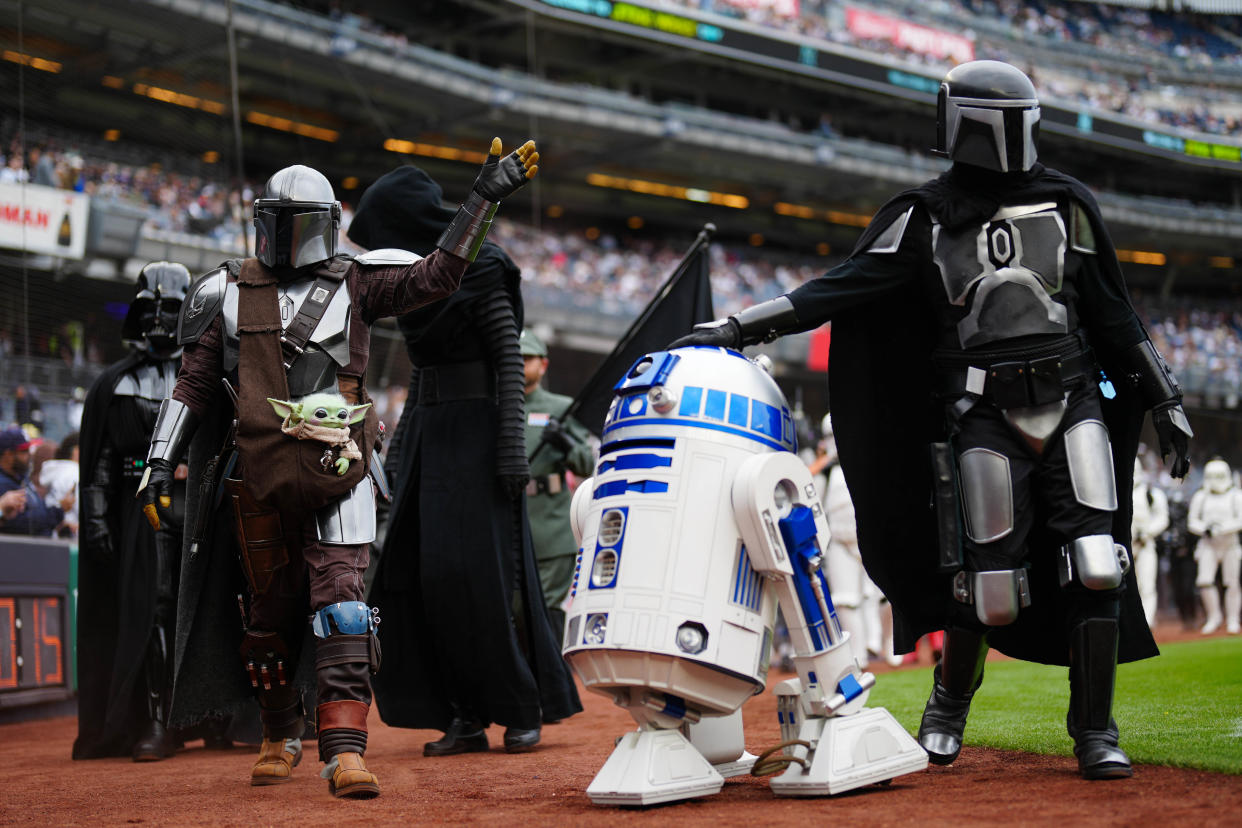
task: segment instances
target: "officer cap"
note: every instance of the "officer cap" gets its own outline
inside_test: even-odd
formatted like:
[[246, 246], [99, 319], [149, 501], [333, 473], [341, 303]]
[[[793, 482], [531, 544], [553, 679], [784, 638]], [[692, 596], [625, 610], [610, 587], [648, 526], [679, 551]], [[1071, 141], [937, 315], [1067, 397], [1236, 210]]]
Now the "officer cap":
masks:
[[548, 357], [548, 350], [545, 344], [534, 332], [529, 329], [523, 329], [519, 339], [519, 346], [520, 352], [523, 357], [531, 356]]

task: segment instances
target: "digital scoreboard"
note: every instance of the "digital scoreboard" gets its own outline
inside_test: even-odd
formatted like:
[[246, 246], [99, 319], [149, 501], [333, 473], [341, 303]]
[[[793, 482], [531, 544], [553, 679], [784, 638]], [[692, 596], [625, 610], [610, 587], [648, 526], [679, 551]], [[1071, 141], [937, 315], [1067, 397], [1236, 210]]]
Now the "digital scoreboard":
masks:
[[64, 542], [0, 534], [0, 709], [69, 698], [73, 691], [73, 648], [72, 643], [73, 597], [70, 591], [70, 546]]

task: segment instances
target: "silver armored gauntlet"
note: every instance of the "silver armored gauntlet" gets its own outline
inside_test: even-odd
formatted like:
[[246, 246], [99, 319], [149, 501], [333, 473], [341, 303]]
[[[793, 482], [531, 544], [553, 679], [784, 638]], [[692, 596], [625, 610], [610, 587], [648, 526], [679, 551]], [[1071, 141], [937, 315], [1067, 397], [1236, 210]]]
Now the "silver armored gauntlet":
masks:
[[168, 398], [162, 401], [155, 425], [147, 458], [148, 465], [152, 460], [165, 460], [174, 466], [182, 461], [197, 424], [197, 418], [185, 404], [172, 398]]
[[498, 202], [492, 202], [485, 199], [473, 189], [437, 242], [437, 246], [447, 252], [471, 262], [475, 260], [490, 227], [498, 206]]

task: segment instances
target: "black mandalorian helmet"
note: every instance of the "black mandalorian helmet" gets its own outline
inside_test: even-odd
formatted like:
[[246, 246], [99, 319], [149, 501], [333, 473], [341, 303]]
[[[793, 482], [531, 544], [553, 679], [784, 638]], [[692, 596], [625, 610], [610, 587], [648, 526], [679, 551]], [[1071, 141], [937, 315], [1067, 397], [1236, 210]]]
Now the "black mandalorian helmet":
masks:
[[176, 334], [181, 307], [191, 283], [190, 273], [185, 266], [178, 263], [161, 261], [150, 263], [143, 267], [138, 276], [138, 291], [130, 306], [122, 327], [122, 340], [132, 348], [165, 358], [175, 355], [179, 348], [176, 342]]
[[300, 268], [326, 260], [335, 255], [341, 214], [340, 203], [336, 200], [330, 182], [319, 172], [303, 165], [294, 165], [278, 171], [267, 181], [263, 194], [254, 202], [254, 222], [256, 230], [256, 256], [264, 265], [274, 268]]
[[1009, 64], [998, 61], [980, 60], [961, 64], [948, 72], [941, 84], [938, 97], [936, 153], [958, 162], [1002, 172], [1027, 171], [1035, 163], [1040, 109], [1034, 85], [1024, 73]]

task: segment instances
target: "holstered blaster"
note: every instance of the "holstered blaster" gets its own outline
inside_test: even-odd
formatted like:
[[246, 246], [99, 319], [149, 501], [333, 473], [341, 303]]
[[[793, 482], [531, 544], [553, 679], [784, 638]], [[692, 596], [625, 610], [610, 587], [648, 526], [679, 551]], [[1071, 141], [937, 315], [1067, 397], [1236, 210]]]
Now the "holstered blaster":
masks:
[[217, 454], [206, 462], [199, 485], [197, 508], [191, 528], [190, 541], [190, 557], [195, 556], [208, 531], [212, 514], [220, 502], [219, 485], [222, 470], [226, 474], [235, 461], [235, 437], [238, 424], [238, 396], [227, 379], [221, 379], [233, 403], [234, 414], [225, 438]]
[[933, 474], [934, 497], [939, 551], [938, 570], [943, 573], [953, 573], [961, 570], [963, 563], [961, 515], [956, 460], [952, 444], [948, 442], [932, 443], [930, 449]]

